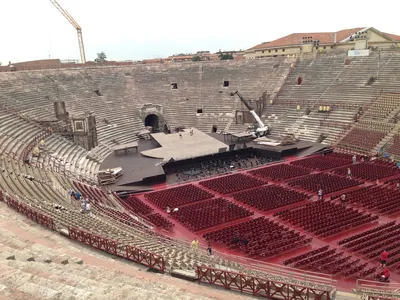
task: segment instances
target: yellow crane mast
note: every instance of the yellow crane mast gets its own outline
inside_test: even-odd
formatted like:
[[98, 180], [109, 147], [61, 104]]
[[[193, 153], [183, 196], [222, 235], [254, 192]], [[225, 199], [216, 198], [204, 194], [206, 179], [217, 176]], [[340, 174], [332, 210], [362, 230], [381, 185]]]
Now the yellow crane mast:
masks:
[[85, 53], [83, 39], [82, 34], [82, 30], [80, 26], [73, 18], [70, 14], [59, 5], [57, 1], [53, 0], [50, 0], [50, 1], [58, 10], [74, 27], [77, 31], [79, 47], [80, 51], [80, 55], [81, 63], [86, 63]]

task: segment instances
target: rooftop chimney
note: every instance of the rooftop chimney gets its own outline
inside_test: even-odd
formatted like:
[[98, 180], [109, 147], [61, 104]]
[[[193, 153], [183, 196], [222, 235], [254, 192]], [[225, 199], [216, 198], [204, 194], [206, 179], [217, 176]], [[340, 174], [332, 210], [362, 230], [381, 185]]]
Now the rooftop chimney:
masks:
[[336, 45], [337, 39], [337, 34], [335, 31], [334, 36], [334, 42]]

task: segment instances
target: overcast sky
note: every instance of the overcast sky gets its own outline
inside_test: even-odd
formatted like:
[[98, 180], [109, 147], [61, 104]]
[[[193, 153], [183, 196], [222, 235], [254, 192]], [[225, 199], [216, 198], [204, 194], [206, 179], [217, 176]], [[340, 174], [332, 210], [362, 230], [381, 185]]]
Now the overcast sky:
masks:
[[[201, 50], [217, 51], [246, 49], [265, 41], [270, 41], [294, 32], [309, 32], [332, 31], [363, 26], [372, 26], [382, 31], [400, 35], [400, 27], [397, 23], [399, 7], [398, 1], [348, 1], [341, 0], [331, 1], [315, 0], [300, 1], [288, 0], [284, 1], [256, 0], [237, 1], [215, 0], [192, 1], [188, 0], [144, 0], [140, 1], [128, 0], [58, 0], [59, 4], [70, 13], [82, 28], [87, 60], [95, 60], [97, 52], [104, 51], [109, 60], [138, 60], [147, 58], [164, 57], [174, 54], [195, 52]], [[4, 65], [10, 61], [15, 62], [50, 58], [71, 59], [79, 59], [79, 51], [76, 31], [72, 26], [56, 9], [49, 0], [0, 0], [1, 15], [0, 20], [1, 35], [0, 60]]]

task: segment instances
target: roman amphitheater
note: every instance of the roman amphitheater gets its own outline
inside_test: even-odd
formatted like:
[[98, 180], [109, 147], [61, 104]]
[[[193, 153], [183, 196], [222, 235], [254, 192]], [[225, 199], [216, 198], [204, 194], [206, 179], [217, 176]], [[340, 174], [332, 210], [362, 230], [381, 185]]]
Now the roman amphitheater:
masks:
[[[394, 36], [383, 35], [386, 41], [362, 50], [345, 49], [344, 44], [355, 41], [357, 48], [367, 37], [358, 36], [348, 39], [340, 32], [343, 45], [323, 47], [323, 37], [301, 53], [287, 50], [271, 56], [268, 43], [245, 51], [243, 59], [184, 62], [66, 65], [26, 64], [0, 67], [0, 138], [1, 160], [0, 187], [0, 299], [243, 299], [263, 297], [269, 299], [400, 299], [400, 188], [400, 52]], [[389, 253], [390, 283], [375, 280], [381, 271], [380, 255], [385, 248]], [[269, 134], [254, 137], [254, 114], [258, 115]], [[70, 195], [73, 190], [90, 203], [90, 211]], [[365, 29], [377, 35], [376, 29]], [[197, 237], [199, 246], [192, 242]]]

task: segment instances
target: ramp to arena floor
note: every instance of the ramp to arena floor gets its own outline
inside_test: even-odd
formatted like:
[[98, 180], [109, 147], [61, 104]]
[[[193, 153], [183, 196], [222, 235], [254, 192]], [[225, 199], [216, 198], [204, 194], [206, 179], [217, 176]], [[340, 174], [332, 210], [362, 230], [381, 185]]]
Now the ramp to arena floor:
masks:
[[[161, 159], [164, 161], [168, 161], [172, 159], [176, 161], [181, 160], [229, 151], [229, 147], [224, 143], [194, 128], [191, 129], [184, 129], [183, 132], [170, 134], [160, 133], [151, 134], [152, 140], [161, 146], [157, 148], [143, 151], [140, 152], [144, 156]], [[193, 134], [190, 133], [192, 129]]]

